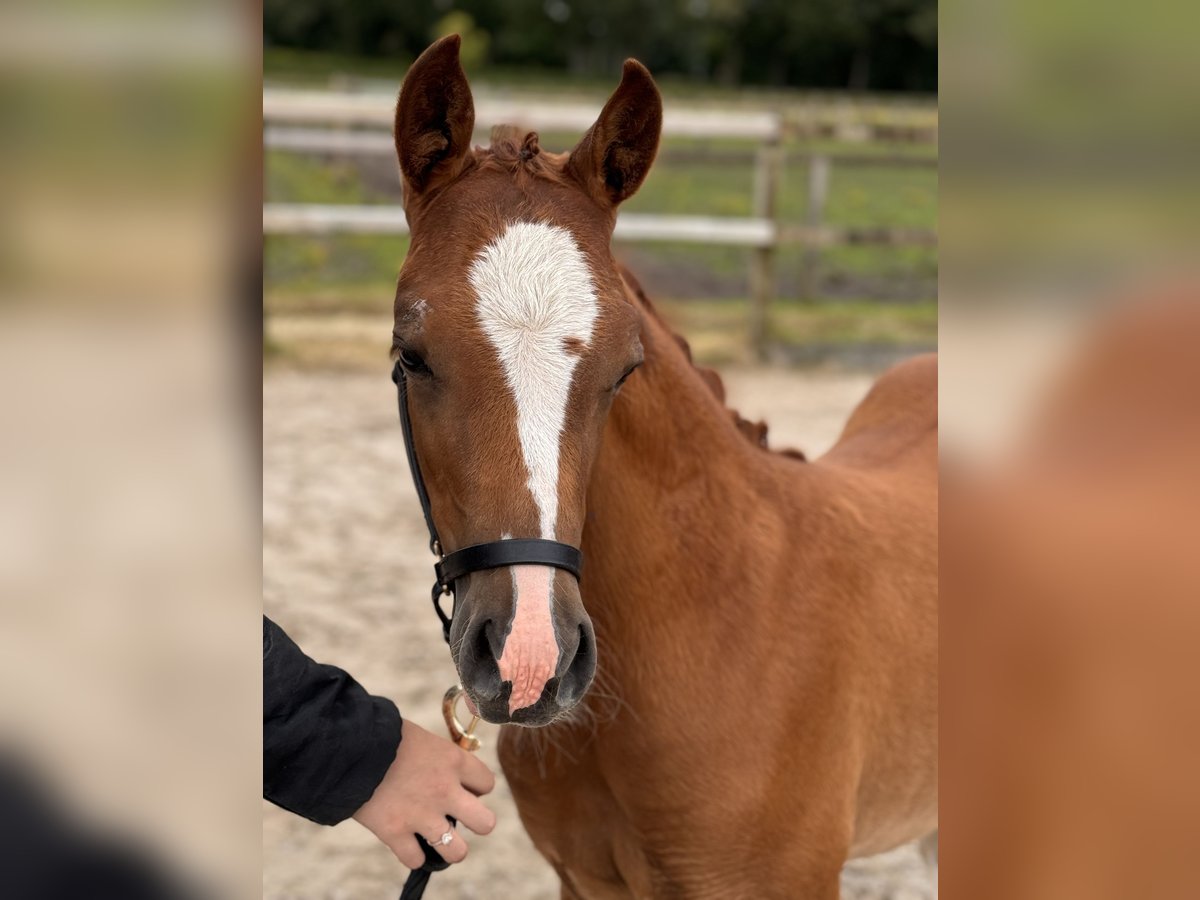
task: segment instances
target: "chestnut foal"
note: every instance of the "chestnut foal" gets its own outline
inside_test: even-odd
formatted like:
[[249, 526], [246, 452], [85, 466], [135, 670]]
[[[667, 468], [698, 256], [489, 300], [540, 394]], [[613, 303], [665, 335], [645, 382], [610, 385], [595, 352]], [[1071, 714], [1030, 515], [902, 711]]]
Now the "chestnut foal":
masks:
[[412, 238], [395, 297], [394, 352], [406, 374], [413, 438], [444, 549], [515, 538], [538, 538], [583, 548], [583, 578], [549, 566], [521, 565], [472, 572], [458, 580], [450, 649], [467, 694], [486, 720], [502, 723], [500, 758], [524, 824], [571, 898], [686, 897], [835, 898], [845, 859], [883, 851], [937, 828], [937, 427], [935, 358], [917, 358], [886, 373], [855, 410], [836, 446], [817, 462], [765, 450], [762, 431], [725, 408], [719, 379], [698, 368], [609, 250], [617, 206], [637, 190], [655, 157], [661, 124], [661, 98], [647, 70], [633, 60], [594, 125], [569, 155], [541, 151], [535, 135], [497, 128], [490, 149], [472, 148], [473, 104], [453, 36], [434, 44], [412, 65], [399, 95], [395, 135]]

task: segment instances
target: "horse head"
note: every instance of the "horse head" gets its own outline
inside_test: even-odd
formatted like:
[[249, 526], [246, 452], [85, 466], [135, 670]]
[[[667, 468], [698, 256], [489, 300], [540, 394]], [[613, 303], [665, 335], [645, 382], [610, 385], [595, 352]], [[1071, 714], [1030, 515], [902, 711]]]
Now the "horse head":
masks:
[[[569, 154], [541, 150], [537, 135], [502, 126], [494, 130], [490, 148], [471, 147], [475, 106], [459, 59], [459, 38], [452, 35], [425, 50], [402, 82], [394, 130], [412, 242], [397, 283], [392, 350], [405, 374], [414, 448], [421, 464], [433, 517], [446, 552], [479, 543], [536, 537], [579, 546], [584, 526], [587, 485], [610, 408], [623, 383], [642, 361], [639, 313], [628, 297], [609, 246], [618, 206], [638, 189], [656, 156], [662, 117], [661, 97], [648, 71], [637, 61], [626, 61], [621, 81], [590, 129]], [[572, 708], [587, 691], [596, 670], [596, 640], [575, 576], [547, 565], [515, 565], [472, 572], [459, 580], [450, 637], [452, 657], [469, 698], [487, 721], [542, 726]]]

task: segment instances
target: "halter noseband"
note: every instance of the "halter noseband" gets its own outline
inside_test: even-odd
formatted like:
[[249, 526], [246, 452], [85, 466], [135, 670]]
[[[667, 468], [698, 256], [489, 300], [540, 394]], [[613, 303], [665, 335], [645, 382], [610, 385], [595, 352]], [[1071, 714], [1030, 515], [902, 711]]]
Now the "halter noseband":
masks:
[[440, 603], [440, 597], [447, 595], [454, 597], [458, 579], [476, 571], [516, 565], [544, 565], [568, 571], [578, 579], [582, 568], [582, 553], [578, 548], [557, 541], [531, 538], [493, 541], [473, 545], [445, 554], [434, 523], [429, 499], [414, 445], [407, 398], [407, 376], [398, 360], [392, 371], [392, 379], [397, 386], [399, 414], [409, 466], [430, 537], [430, 548], [437, 558], [434, 566], [437, 579], [432, 589], [432, 604], [441, 622], [444, 636], [448, 644], [454, 610], [447, 616]]

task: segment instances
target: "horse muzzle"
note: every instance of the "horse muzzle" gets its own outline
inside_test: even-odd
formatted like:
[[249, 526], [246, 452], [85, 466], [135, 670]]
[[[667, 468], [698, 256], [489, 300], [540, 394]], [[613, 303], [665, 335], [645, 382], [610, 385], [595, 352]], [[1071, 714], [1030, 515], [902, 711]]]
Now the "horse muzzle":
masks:
[[546, 725], [576, 705], [592, 682], [597, 664], [593, 626], [580, 601], [576, 582], [569, 576], [555, 578], [555, 570], [547, 567], [519, 565], [505, 571], [472, 576], [473, 583], [461, 593], [451, 632], [452, 655], [464, 690], [485, 721], [536, 726]]

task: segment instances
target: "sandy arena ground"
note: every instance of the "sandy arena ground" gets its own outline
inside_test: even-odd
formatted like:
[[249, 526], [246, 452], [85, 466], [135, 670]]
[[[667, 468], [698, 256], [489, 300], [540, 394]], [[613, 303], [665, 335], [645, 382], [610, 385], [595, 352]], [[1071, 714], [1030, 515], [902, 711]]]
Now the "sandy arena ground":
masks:
[[[440, 696], [456, 678], [428, 599], [431, 571], [426, 534], [405, 462], [392, 385], [383, 367], [377, 375], [271, 370], [263, 383], [263, 564], [265, 609], [313, 658], [348, 668], [371, 692], [393, 697], [406, 717], [441, 733]], [[375, 838], [352, 821], [329, 829], [295, 817], [263, 802], [263, 898], [298, 898], [396, 898], [407, 871]], [[770, 422], [772, 447], [795, 446], [816, 457], [834, 441], [847, 414], [870, 386], [869, 375], [742, 369], [724, 372], [731, 405], [748, 417]], [[497, 772], [499, 784], [489, 803], [498, 814], [498, 827], [489, 838], [472, 840], [469, 859], [432, 879], [429, 900], [558, 900], [557, 879], [526, 838], [493, 753], [495, 726], [483, 725], [484, 759]], [[849, 864], [843, 874], [843, 897], [849, 900], [921, 900], [937, 896], [931, 870], [911, 845], [886, 855]]]

